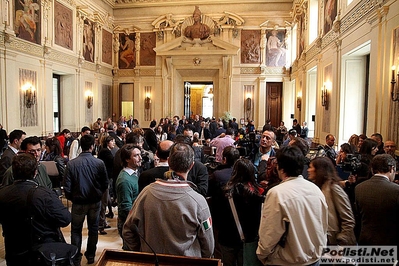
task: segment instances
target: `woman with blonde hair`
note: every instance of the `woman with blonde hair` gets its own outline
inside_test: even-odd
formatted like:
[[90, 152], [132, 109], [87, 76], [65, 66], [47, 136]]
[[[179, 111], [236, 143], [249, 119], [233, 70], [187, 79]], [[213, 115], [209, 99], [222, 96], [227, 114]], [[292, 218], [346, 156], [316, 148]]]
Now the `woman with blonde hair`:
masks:
[[326, 199], [328, 207], [328, 229], [327, 231], [328, 245], [356, 245], [356, 240], [354, 232], [355, 221], [350, 202], [348, 196], [339, 184], [340, 179], [337, 174], [335, 167], [330, 159], [326, 157], [317, 157], [311, 161], [308, 170], [308, 178], [316, 184], [320, 188]]
[[348, 143], [352, 148], [353, 151], [358, 152], [359, 136], [356, 134], [354, 134], [349, 138]]

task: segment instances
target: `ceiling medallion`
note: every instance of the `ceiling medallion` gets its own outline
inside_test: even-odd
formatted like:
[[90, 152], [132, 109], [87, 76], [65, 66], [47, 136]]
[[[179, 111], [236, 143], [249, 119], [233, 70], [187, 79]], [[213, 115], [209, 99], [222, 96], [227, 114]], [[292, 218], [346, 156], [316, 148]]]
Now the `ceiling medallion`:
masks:
[[197, 57], [193, 59], [193, 62], [195, 66], [197, 66], [201, 64], [201, 59]]

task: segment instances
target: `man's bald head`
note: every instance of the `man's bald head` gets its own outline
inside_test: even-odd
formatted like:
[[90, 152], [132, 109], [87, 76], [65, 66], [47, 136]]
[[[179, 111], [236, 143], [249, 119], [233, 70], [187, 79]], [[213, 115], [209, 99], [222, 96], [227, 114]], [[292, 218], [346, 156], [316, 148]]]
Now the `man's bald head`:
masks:
[[390, 155], [394, 157], [395, 157], [396, 146], [395, 142], [391, 140], [387, 140], [384, 144], [384, 149], [385, 153]]
[[167, 160], [169, 156], [170, 150], [174, 142], [173, 142], [169, 140], [165, 140], [160, 142], [157, 148], [156, 154], [160, 160], [161, 161], [167, 161]]

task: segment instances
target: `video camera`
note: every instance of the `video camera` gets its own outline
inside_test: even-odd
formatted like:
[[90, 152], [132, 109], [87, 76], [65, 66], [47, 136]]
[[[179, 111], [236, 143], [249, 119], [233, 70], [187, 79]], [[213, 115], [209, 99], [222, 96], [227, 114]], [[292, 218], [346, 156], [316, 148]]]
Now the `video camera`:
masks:
[[240, 156], [245, 157], [249, 156], [255, 145], [255, 143], [259, 142], [259, 140], [254, 132], [252, 132], [237, 140], [236, 143], [235, 143], [240, 153]]
[[348, 172], [352, 174], [355, 174], [359, 171], [362, 166], [361, 159], [361, 155], [359, 154], [347, 154], [347, 155], [344, 161], [339, 165], [344, 172]]
[[141, 152], [142, 163], [150, 163], [151, 161], [150, 157], [149, 156], [148, 152], [147, 152], [143, 150]]

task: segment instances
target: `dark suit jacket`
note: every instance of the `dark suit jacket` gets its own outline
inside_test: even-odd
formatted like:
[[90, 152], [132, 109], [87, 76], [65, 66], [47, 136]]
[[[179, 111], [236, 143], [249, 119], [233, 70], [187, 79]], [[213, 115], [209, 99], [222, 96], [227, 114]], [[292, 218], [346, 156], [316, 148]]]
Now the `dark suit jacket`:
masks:
[[139, 185], [139, 191], [142, 191], [144, 188], [146, 186], [153, 182], [155, 182], [155, 179], [164, 179], [164, 173], [169, 170], [169, 167], [167, 166], [161, 166], [153, 168], [152, 168], [142, 172], [139, 177], [138, 183]]
[[209, 129], [211, 133], [212, 137], [214, 136], [215, 132], [217, 129], [217, 123], [216, 121], [212, 121], [211, 123], [210, 121], [209, 128]]
[[196, 191], [201, 194], [205, 197], [207, 193], [208, 189], [208, 183], [209, 177], [208, 172], [206, 166], [202, 163], [198, 161], [194, 161], [194, 165], [190, 171], [189, 172], [187, 178], [187, 180], [193, 182], [197, 187]]
[[198, 133], [200, 132], [202, 128], [201, 127], [201, 122], [199, 119], [198, 121], [194, 121], [195, 132], [199, 132]]
[[9, 146], [4, 152], [1, 157], [0, 162], [0, 183], [2, 182], [4, 174], [11, 165], [12, 159], [16, 154], [14, 152]]
[[399, 185], [391, 182], [386, 178], [381, 176], [374, 176], [369, 179], [357, 185], [355, 189], [355, 201], [356, 213], [360, 216], [361, 224], [361, 229], [359, 239], [359, 245], [399, 245]]
[[[204, 137], [205, 141], [207, 139], [211, 139], [212, 136], [211, 135], [209, 128], [204, 128]], [[202, 127], [199, 132], [199, 138], [201, 138], [202, 131]]]
[[3, 148], [5, 149], [8, 146], [6, 146], [8, 138], [6, 130], [2, 129], [0, 129], [0, 155]]
[[133, 123], [133, 119], [129, 120], [127, 120], [127, 126], [132, 129]]
[[233, 121], [230, 125], [233, 130], [234, 130], [235, 134], [239, 133], [238, 132], [238, 126], [239, 128], [238, 123], [234, 122]]
[[155, 154], [157, 147], [157, 139], [155, 133], [152, 129], [146, 129], [145, 132], [144, 136], [149, 147], [151, 151]]

